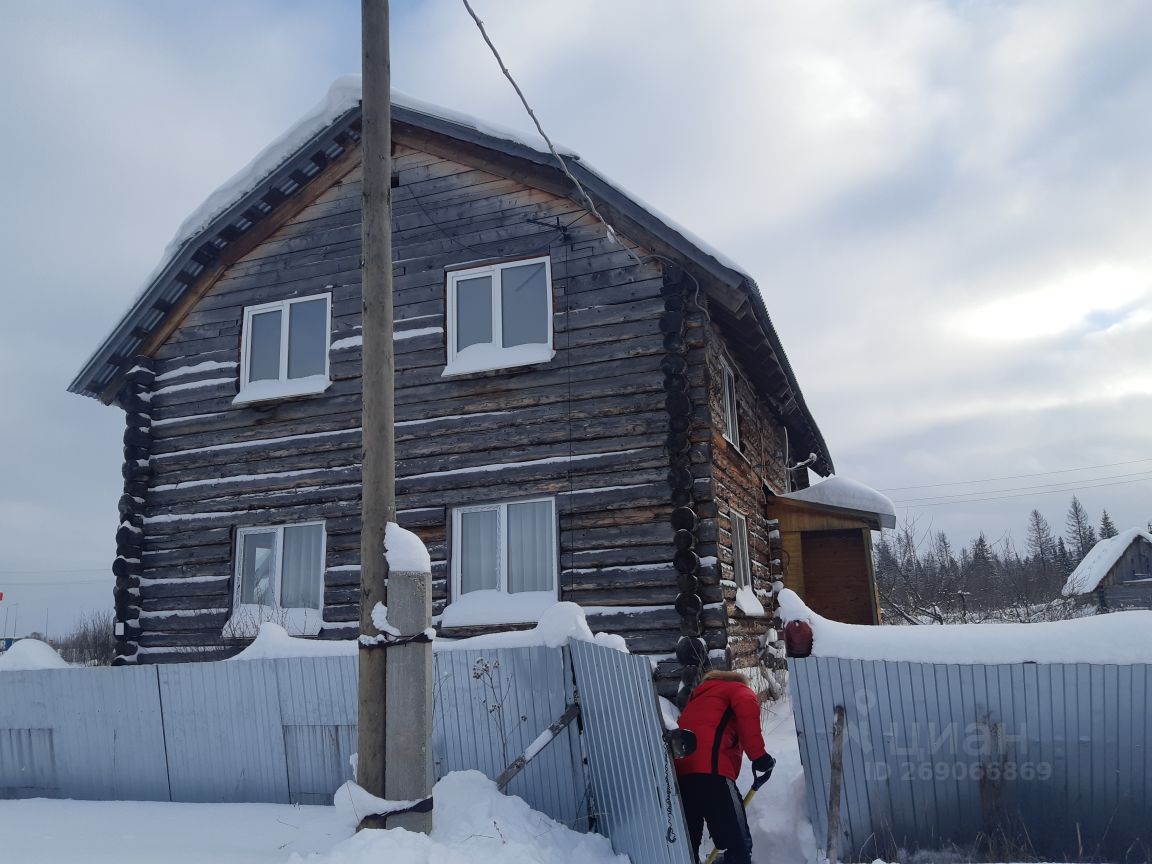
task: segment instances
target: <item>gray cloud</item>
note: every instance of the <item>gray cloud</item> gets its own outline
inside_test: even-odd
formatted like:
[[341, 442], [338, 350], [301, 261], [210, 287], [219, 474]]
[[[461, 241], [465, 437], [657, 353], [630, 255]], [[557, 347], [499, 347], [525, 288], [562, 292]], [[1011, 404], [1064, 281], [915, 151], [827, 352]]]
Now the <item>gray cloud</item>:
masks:
[[[480, 1], [480, 12], [550, 131], [612, 177], [732, 256], [756, 276], [841, 472], [884, 489], [1145, 459], [1152, 416], [1152, 158], [1151, 12], [1140, 2], [971, 4], [880, 0], [852, 3], [541, 3]], [[13, 571], [103, 567], [111, 556], [119, 457], [119, 413], [63, 392], [65, 383], [130, 300], [180, 221], [213, 189], [320, 97], [331, 78], [359, 66], [358, 3], [301, 2], [240, 4], [38, 3], [9, 8], [0, 38], [0, 159], [10, 167], [0, 225], [6, 256], [0, 336], [0, 477], [0, 582]], [[393, 83], [416, 96], [522, 129], [528, 121], [458, 2], [441, 0], [394, 8]], [[961, 543], [978, 531], [1019, 534], [1032, 505], [1060, 524], [1068, 494], [1038, 495], [920, 510]], [[1152, 519], [1147, 483], [1085, 489], [1081, 498], [1095, 515], [1106, 505], [1119, 526]], [[1056, 477], [1100, 478], [1121, 468]], [[110, 576], [84, 575], [110, 590]]]

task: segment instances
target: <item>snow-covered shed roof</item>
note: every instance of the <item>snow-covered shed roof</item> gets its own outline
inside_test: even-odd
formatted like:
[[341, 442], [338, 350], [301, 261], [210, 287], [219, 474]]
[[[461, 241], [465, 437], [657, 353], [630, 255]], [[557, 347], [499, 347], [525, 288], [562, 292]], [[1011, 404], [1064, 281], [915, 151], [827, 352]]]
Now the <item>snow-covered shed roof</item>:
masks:
[[1132, 543], [1140, 538], [1152, 545], [1152, 534], [1139, 528], [1130, 528], [1113, 537], [1101, 540], [1092, 547], [1077, 567], [1069, 576], [1062, 590], [1062, 594], [1067, 597], [1087, 594], [1095, 590], [1108, 573], [1124, 554]]
[[[216, 191], [185, 220], [131, 307], [67, 388], [72, 392], [111, 402], [134, 357], [180, 313], [179, 305], [203, 276], [207, 278], [244, 243], [249, 232], [356, 147], [360, 139], [360, 75], [342, 77], [333, 84], [324, 100]], [[560, 148], [568, 167], [615, 226], [657, 254], [669, 257], [703, 277], [702, 288], [716, 300], [714, 320], [735, 332], [748, 353], [750, 370], [760, 386], [780, 403], [785, 425], [801, 438], [797, 444], [818, 454], [813, 469], [825, 476], [834, 470], [827, 446], [807, 406], [755, 280], [731, 260], [594, 169], [572, 151]], [[554, 174], [553, 182], [572, 189], [541, 140], [394, 92], [392, 107], [393, 128], [417, 130], [468, 144], [496, 154], [532, 163], [535, 171]]]
[[894, 528], [896, 523], [894, 504], [889, 498], [862, 483], [840, 476], [832, 476], [808, 488], [784, 494], [778, 497], [873, 515], [878, 519], [881, 527]]

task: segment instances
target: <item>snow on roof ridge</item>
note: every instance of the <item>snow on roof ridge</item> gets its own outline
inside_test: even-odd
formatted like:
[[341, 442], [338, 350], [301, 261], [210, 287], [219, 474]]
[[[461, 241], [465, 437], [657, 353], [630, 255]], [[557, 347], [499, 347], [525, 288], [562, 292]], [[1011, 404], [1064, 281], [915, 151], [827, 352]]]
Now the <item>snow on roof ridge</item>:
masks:
[[1119, 533], [1114, 537], [1102, 539], [1092, 547], [1068, 578], [1062, 590], [1062, 595], [1068, 597], [1086, 594], [1094, 591], [1102, 580], [1136, 538], [1141, 536], [1152, 545], [1152, 533], [1135, 526]]
[[784, 494], [779, 497], [876, 514], [884, 527], [895, 527], [895, 507], [891, 499], [865, 484], [840, 475], [835, 475], [807, 488]]
[[1127, 664], [1152, 662], [1152, 642], [1146, 638], [1152, 623], [1152, 611], [1126, 611], [1060, 621], [1029, 623], [995, 623], [901, 626], [855, 625], [830, 620], [812, 611], [794, 591], [785, 589], [779, 593], [779, 614], [782, 621], [806, 621], [813, 630], [813, 656], [872, 661], [901, 661], [921, 663], [994, 665], [1022, 663], [1068, 663]]

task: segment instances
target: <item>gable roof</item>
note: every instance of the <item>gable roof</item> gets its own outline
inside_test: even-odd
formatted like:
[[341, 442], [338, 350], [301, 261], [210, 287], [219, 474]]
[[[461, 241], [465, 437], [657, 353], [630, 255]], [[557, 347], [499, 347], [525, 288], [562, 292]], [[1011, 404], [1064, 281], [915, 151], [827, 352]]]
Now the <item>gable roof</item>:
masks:
[[876, 524], [877, 528], [896, 528], [895, 506], [888, 497], [860, 482], [841, 476], [833, 476], [809, 487], [780, 495], [776, 497], [805, 503], [865, 517]]
[[1152, 534], [1139, 528], [1130, 528], [1114, 536], [1097, 542], [1085, 556], [1077, 567], [1069, 576], [1062, 590], [1062, 595], [1068, 597], [1090, 593], [1095, 590], [1110, 571], [1133, 543], [1142, 541], [1152, 545]]
[[[283, 219], [284, 212], [319, 193], [360, 143], [360, 76], [347, 76], [336, 81], [323, 101], [215, 192], [185, 220], [134, 302], [69, 385], [69, 391], [111, 403], [135, 357], [181, 316], [180, 303], [189, 301], [191, 287], [211, 278], [222, 262], [231, 263], [267, 236]], [[559, 148], [569, 168], [618, 231], [703, 278], [701, 287], [715, 303], [713, 317], [731, 336], [757, 386], [777, 401], [785, 424], [801, 449], [817, 453], [813, 469], [825, 476], [834, 470], [825, 442], [804, 398], [754, 279], [731, 260], [594, 169], [573, 152]], [[500, 162], [515, 161], [571, 194], [575, 191], [546, 147], [521, 134], [393, 92], [392, 119], [394, 128], [475, 146]]]

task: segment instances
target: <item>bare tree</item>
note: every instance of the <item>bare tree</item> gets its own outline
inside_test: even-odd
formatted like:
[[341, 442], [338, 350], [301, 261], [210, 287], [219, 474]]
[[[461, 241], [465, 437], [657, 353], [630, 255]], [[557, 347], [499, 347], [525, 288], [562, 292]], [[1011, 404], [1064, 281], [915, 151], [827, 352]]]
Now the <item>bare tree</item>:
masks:
[[89, 612], [79, 619], [72, 630], [59, 642], [59, 653], [69, 663], [86, 666], [110, 666], [115, 654], [114, 617], [111, 612]]

